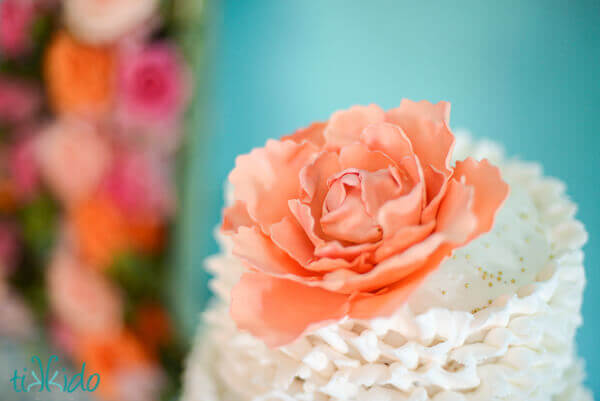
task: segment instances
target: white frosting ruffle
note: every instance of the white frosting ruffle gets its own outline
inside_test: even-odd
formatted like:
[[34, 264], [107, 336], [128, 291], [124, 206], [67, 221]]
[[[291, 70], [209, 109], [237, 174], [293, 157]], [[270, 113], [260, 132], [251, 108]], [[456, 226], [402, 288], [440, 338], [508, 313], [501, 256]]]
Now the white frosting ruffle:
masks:
[[539, 165], [513, 161], [504, 161], [501, 150], [491, 142], [472, 143], [467, 137], [459, 137], [455, 151], [457, 159], [486, 157], [501, 167], [505, 179], [511, 184], [511, 196], [497, 218], [493, 231], [459, 250], [426, 280], [394, 317], [362, 321], [347, 319], [314, 332], [285, 347], [270, 349], [250, 334], [238, 331], [228, 312], [229, 294], [244, 268], [233, 256], [225, 238], [218, 235], [224, 252], [207, 260], [207, 268], [216, 274], [211, 286], [218, 298], [205, 316], [205, 326], [201, 328], [198, 343], [188, 362], [183, 401], [323, 401], [327, 400], [388, 401], [488, 401], [493, 400], [526, 401], [589, 401], [593, 397], [581, 387], [583, 369], [575, 357], [574, 334], [581, 321], [580, 309], [585, 281], [581, 248], [587, 238], [583, 225], [573, 218], [577, 207], [564, 196], [564, 185], [559, 181], [543, 177]]

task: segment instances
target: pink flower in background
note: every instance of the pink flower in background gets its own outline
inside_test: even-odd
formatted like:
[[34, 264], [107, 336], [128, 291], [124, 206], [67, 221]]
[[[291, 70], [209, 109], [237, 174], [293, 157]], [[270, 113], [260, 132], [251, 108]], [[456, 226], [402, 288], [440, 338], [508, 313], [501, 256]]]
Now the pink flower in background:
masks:
[[12, 181], [18, 196], [23, 199], [30, 199], [35, 193], [38, 187], [39, 181], [39, 172], [35, 150], [35, 141], [32, 137], [27, 137], [14, 144], [9, 153], [9, 167]]
[[4, 0], [0, 2], [0, 53], [12, 57], [20, 55], [28, 49], [30, 45], [30, 29], [35, 16], [35, 9], [33, 1], [29, 0]]
[[70, 329], [80, 333], [114, 333], [121, 329], [123, 305], [120, 292], [102, 275], [83, 263], [70, 250], [65, 247], [57, 250], [48, 269], [48, 279], [50, 303], [52, 309], [61, 322], [66, 324]]
[[64, 352], [71, 355], [76, 351], [76, 338], [72, 330], [63, 323], [57, 320], [50, 321], [49, 328], [50, 336], [55, 346]]
[[0, 222], [0, 277], [5, 273], [9, 273], [14, 269], [19, 252], [18, 231], [16, 226], [9, 222]]
[[166, 216], [171, 214], [174, 206], [173, 191], [166, 164], [159, 158], [149, 153], [135, 152], [129, 151], [115, 156], [114, 161], [105, 179], [103, 188], [118, 206], [128, 214], [146, 216]]
[[56, 196], [69, 206], [86, 197], [96, 190], [110, 162], [111, 155], [109, 145], [98, 132], [94, 125], [75, 119], [63, 119], [55, 122], [44, 130], [37, 139], [36, 148], [36, 153], [39, 162], [41, 173]]
[[155, 124], [172, 124], [175, 118], [179, 116], [185, 103], [188, 81], [178, 54], [175, 49], [165, 44], [157, 44], [145, 48], [131, 47], [122, 56], [119, 74], [120, 110], [123, 117], [133, 123], [151, 126]]
[[165, 381], [164, 373], [155, 365], [150, 365], [146, 366], [135, 366], [134, 368], [117, 370], [114, 374], [114, 380], [121, 401], [144, 401], [157, 399], [159, 396]]
[[39, 91], [32, 85], [17, 79], [4, 77], [0, 77], [0, 121], [14, 123], [22, 121], [27, 119], [37, 112], [41, 104], [41, 97]]

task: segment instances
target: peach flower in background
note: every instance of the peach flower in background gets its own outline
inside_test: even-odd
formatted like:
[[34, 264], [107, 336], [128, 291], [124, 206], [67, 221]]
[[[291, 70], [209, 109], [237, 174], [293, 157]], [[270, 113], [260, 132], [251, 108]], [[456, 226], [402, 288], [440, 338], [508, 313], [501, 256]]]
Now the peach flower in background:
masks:
[[123, 305], [120, 292], [102, 275], [83, 263], [72, 251], [63, 246], [56, 250], [48, 269], [48, 285], [51, 308], [58, 319], [76, 333], [84, 333], [88, 335], [99, 333], [110, 336], [121, 329], [123, 316]]
[[508, 194], [508, 186], [501, 178], [499, 170], [486, 160], [479, 162], [469, 158], [450, 167], [454, 137], [448, 127], [450, 105], [444, 101], [436, 104], [403, 100], [400, 107], [386, 112], [376, 105], [358, 106], [334, 113], [328, 122], [314, 124], [278, 141], [269, 139], [265, 147], [239, 157], [229, 178], [234, 187], [235, 203], [224, 212], [223, 229], [232, 235], [235, 253], [248, 268], [232, 292], [231, 313], [239, 328], [249, 331], [270, 346], [287, 344], [308, 331], [344, 317], [366, 319], [391, 315], [403, 304], [411, 293], [452, 251], [491, 229], [495, 215]]
[[86, 198], [96, 189], [109, 165], [111, 157], [109, 144], [105, 142], [94, 126], [86, 122], [70, 118], [63, 118], [46, 127], [36, 140], [36, 151], [41, 173], [54, 194], [68, 206]]
[[87, 42], [94, 43], [110, 42], [126, 36], [142, 26], [155, 14], [159, 0], [63, 0], [64, 18], [70, 30], [79, 38]]
[[12, 124], [22, 122], [30, 118], [39, 110], [41, 103], [41, 96], [38, 89], [29, 83], [14, 78], [0, 77], [0, 122], [8, 123]]
[[56, 34], [47, 50], [44, 66], [44, 72], [49, 100], [55, 111], [59, 113], [73, 113], [96, 117], [105, 114], [110, 108], [114, 99], [115, 63], [114, 49], [110, 47], [95, 47], [81, 43], [64, 31], [60, 31]]
[[140, 401], [157, 399], [164, 377], [153, 361], [132, 333], [123, 330], [120, 334], [109, 336], [87, 336], [81, 339], [76, 353], [80, 360], [86, 362], [86, 368], [91, 372], [98, 372], [101, 376], [101, 382], [97, 390], [103, 399], [110, 401]]
[[35, 15], [35, 8], [32, 0], [4, 0], [0, 2], [0, 55], [5, 55], [11, 57], [15, 57], [21, 55], [30, 48], [30, 44], [31, 27], [34, 21]]

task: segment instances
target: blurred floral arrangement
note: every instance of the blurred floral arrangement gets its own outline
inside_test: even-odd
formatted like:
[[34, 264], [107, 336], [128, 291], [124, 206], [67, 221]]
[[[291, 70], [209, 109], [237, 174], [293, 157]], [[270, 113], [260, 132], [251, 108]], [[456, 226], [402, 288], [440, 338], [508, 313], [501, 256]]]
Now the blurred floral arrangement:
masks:
[[100, 373], [103, 379], [95, 395], [109, 401], [170, 399], [178, 387], [183, 348], [166, 311], [166, 248], [177, 204], [173, 170], [182, 134], [182, 119], [191, 91], [190, 77], [170, 28], [171, 1], [143, 0], [0, 0], [0, 334], [24, 336], [39, 324], [48, 338], [76, 364], [86, 363], [87, 368]]

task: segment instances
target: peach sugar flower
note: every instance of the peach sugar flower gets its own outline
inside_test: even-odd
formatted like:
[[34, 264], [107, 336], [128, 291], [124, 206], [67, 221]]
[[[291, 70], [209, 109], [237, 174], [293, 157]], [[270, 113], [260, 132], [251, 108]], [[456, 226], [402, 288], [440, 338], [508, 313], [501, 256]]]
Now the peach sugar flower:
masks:
[[510, 191], [498, 169], [485, 160], [479, 162], [470, 158], [450, 166], [454, 137], [448, 127], [450, 104], [445, 102], [435, 104], [403, 100], [399, 107], [386, 112], [376, 105], [358, 106], [334, 113], [328, 122], [314, 124], [280, 140], [269, 140], [266, 145], [238, 158], [229, 178], [234, 188], [235, 203], [224, 211], [223, 230], [231, 234], [234, 246], [233, 253], [243, 261], [247, 269], [232, 292], [231, 314], [240, 329], [247, 330], [270, 346], [279, 346], [293, 341], [304, 333], [345, 317], [365, 319], [392, 315], [411, 293], [452, 251], [491, 229], [495, 215]]
[[63, 31], [56, 34], [47, 51], [45, 60], [44, 69], [47, 91], [51, 104], [57, 113], [73, 113], [94, 116], [102, 115], [108, 111], [113, 102], [115, 74], [114, 48], [110, 47], [94, 47], [79, 42]]

